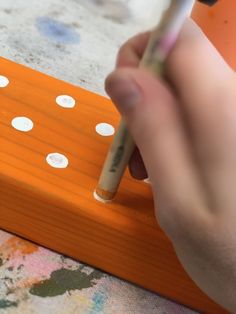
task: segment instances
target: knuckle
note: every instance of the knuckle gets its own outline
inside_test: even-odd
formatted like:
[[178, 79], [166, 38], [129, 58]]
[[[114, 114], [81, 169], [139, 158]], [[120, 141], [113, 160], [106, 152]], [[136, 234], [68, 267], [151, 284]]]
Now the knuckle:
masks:
[[130, 44], [126, 43], [122, 45], [119, 50], [117, 55], [116, 62], [117, 65], [120, 65], [120, 63], [123, 63], [126, 57], [127, 51], [129, 49], [129, 45]]
[[127, 50], [128, 48], [129, 50], [130, 44], [130, 40], [128, 40], [128, 41], [122, 44], [118, 52], [118, 57], [123, 55]]

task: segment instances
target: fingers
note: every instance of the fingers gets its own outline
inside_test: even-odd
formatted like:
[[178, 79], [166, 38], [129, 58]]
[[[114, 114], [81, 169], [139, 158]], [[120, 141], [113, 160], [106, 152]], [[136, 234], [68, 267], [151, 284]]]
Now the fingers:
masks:
[[[236, 116], [234, 99], [236, 95], [235, 90], [236, 82], [234, 73], [197, 26], [190, 19], [186, 24], [175, 47], [170, 56], [167, 63], [167, 75], [178, 96], [187, 122], [189, 126], [191, 138], [197, 158], [206, 181], [209, 185], [213, 187], [213, 193], [219, 194], [222, 178], [222, 171], [219, 170], [223, 168], [224, 178], [228, 180], [232, 173], [233, 165], [236, 165], [236, 155], [234, 150], [236, 139]], [[227, 187], [225, 187], [225, 193], [220, 193], [221, 194], [227, 195]]]
[[[218, 138], [221, 138], [226, 130], [218, 127], [218, 130], [214, 130], [216, 125], [220, 126], [223, 125], [222, 117], [226, 115], [224, 113], [225, 107], [221, 105], [224, 102], [222, 90], [227, 90], [228, 78], [232, 75], [232, 71], [226, 64], [222, 58], [193, 21], [188, 20], [185, 25], [181, 34], [170, 56], [167, 61], [167, 76], [169, 80], [174, 88], [181, 103], [184, 107], [185, 115], [191, 128], [193, 140], [195, 141], [196, 149], [200, 159], [204, 159], [208, 157], [210, 161], [217, 152], [222, 152], [222, 148], [219, 144]], [[117, 66], [122, 67], [126, 66], [133, 67], [137, 67], [139, 63], [148, 41], [150, 33], [145, 33], [130, 39], [121, 49], [117, 61]], [[215, 148], [210, 152], [205, 147]], [[202, 141], [203, 136], [205, 141]]]
[[[195, 165], [192, 160], [191, 151], [186, 136], [177, 103], [168, 88], [153, 76], [144, 70], [136, 69], [119, 69], [109, 76], [106, 82], [106, 90], [124, 117], [135, 141], [142, 154], [143, 159], [154, 190], [154, 198], [158, 194], [159, 216], [161, 221], [177, 219], [178, 221], [182, 217], [189, 217], [189, 222], [195, 216], [200, 214], [204, 207], [201, 197], [199, 181], [196, 172]], [[167, 225], [173, 227], [173, 221]], [[195, 210], [197, 205], [200, 210]], [[194, 200], [194, 204], [190, 203]]]
[[146, 32], [138, 35], [132, 38], [125, 43], [121, 48], [118, 54], [117, 61], [117, 67], [137, 67], [139, 64], [142, 57], [144, 51], [148, 42], [149, 36], [150, 36], [150, 32]]
[[[150, 35], [150, 31], [145, 33], [139, 34], [135, 36], [129, 40], [120, 48], [117, 59], [116, 67], [138, 67], [144, 51], [147, 45]], [[147, 172], [144, 165], [142, 158], [138, 149], [136, 148], [131, 158], [129, 165], [129, 169], [131, 174], [134, 178], [138, 180], [142, 180], [147, 178]]]
[[190, 19], [186, 24], [175, 47], [170, 56], [167, 63], [167, 75], [169, 80], [172, 84], [177, 93], [184, 110], [195, 139], [198, 146], [204, 145], [202, 139], [207, 143], [213, 144], [214, 138], [217, 145], [219, 137], [216, 126], [220, 127], [223, 123], [222, 119], [225, 115], [225, 102], [224, 104], [225, 91], [229, 90], [228, 86], [233, 74], [232, 70], [228, 67], [223, 59], [197, 26]]
[[137, 147], [136, 147], [129, 163], [129, 169], [131, 174], [135, 179], [139, 180], [143, 180], [147, 178], [148, 177], [147, 173], [143, 160], [139, 151]]

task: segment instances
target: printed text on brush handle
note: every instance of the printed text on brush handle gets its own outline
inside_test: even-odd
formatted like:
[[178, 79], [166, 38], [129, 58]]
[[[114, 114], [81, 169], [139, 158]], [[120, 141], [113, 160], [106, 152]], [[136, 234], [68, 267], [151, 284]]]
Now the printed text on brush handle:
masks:
[[[120, 144], [115, 150], [116, 150], [116, 152], [112, 161], [112, 164], [110, 170], [109, 168], [109, 172], [113, 172], [112, 173], [116, 172], [119, 167], [120, 164], [124, 155], [125, 151], [126, 144], [128, 137], [128, 131], [127, 129], [123, 129], [123, 133], [121, 137]], [[113, 150], [112, 147], [111, 150]]]

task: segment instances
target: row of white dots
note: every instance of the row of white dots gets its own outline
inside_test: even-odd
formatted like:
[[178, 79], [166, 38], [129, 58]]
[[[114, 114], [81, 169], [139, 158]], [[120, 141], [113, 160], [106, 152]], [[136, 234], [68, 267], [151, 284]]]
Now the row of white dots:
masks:
[[[13, 128], [19, 131], [24, 132], [28, 132], [32, 130], [34, 126], [33, 122], [30, 118], [23, 116], [19, 116], [12, 119], [11, 124]], [[66, 168], [69, 163], [68, 158], [62, 154], [58, 153], [49, 153], [46, 158], [47, 163], [52, 167], [57, 168]], [[76, 103], [75, 99], [68, 95], [60, 95], [56, 97], [56, 103], [61, 107], [69, 109], [75, 107]], [[99, 135], [104, 136], [112, 136], [115, 132], [114, 127], [110, 124], [103, 122], [96, 125], [95, 130]], [[7, 87], [9, 83], [9, 79], [7, 77], [0, 75], [0, 88]]]
[[[32, 130], [34, 126], [34, 124], [32, 120], [26, 117], [21, 117], [19, 116], [12, 119], [11, 123], [12, 127], [19, 131], [24, 132], [28, 132]], [[107, 136], [111, 136], [113, 135], [115, 131], [113, 126], [107, 123], [100, 123], [96, 125], [95, 129], [98, 134], [105, 137]]]

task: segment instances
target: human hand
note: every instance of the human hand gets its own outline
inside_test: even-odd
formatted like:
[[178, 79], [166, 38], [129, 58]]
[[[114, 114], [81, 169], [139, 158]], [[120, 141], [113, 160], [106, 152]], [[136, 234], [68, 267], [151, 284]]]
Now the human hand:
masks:
[[172, 241], [176, 252], [185, 269], [202, 290], [220, 304], [231, 311], [236, 312], [236, 204], [236, 76], [195, 24], [191, 21], [187, 21], [179, 38], [167, 61], [165, 81], [156, 77], [144, 69], [137, 68], [149, 38], [149, 33], [137, 36], [126, 43], [119, 52], [116, 70], [106, 79], [106, 90], [124, 118], [141, 154], [142, 159], [137, 150], [131, 162], [132, 174], [141, 179], [148, 175], [151, 181], [157, 218], [160, 225]]

